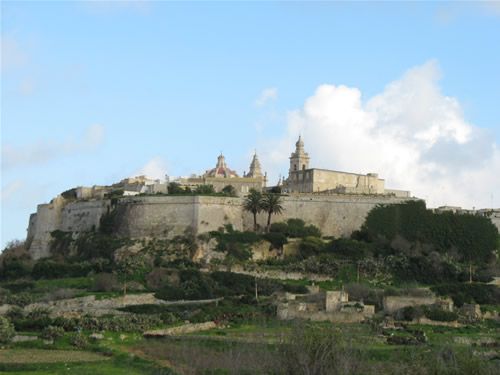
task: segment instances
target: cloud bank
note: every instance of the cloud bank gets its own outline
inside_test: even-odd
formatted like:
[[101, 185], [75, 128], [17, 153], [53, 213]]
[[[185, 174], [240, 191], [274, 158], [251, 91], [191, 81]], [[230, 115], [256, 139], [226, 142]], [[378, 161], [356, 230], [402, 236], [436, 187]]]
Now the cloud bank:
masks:
[[146, 176], [153, 179], [158, 179], [163, 180], [167, 171], [167, 164], [165, 160], [161, 157], [157, 156], [147, 162], [143, 167], [133, 174], [133, 176], [145, 175]]
[[289, 113], [286, 135], [271, 146], [273, 150], [264, 156], [274, 170], [285, 165], [299, 132], [303, 135], [306, 149], [312, 157], [312, 166], [359, 173], [378, 172], [386, 181], [386, 187], [410, 190], [414, 196], [426, 199], [428, 206], [457, 205], [472, 208], [500, 206], [500, 147], [486, 132], [465, 120], [458, 101], [441, 93], [438, 83], [440, 76], [438, 65], [434, 60], [406, 71], [402, 78], [387, 85], [381, 93], [365, 101], [359, 89], [345, 86], [325, 85], [319, 86], [313, 96], [307, 99], [301, 109]]
[[278, 95], [278, 89], [274, 87], [269, 87], [271, 88], [266, 88], [260, 93], [258, 97], [255, 101], [255, 105], [258, 107], [262, 107], [263, 106], [269, 102], [277, 99]]
[[23, 167], [37, 165], [65, 156], [81, 152], [91, 151], [101, 144], [104, 140], [104, 134], [105, 130], [103, 125], [95, 124], [88, 127], [80, 140], [70, 139], [64, 142], [60, 142], [48, 140], [44, 140], [33, 144], [22, 147], [17, 147], [7, 144], [3, 145], [2, 150], [2, 169], [6, 170], [17, 167]]

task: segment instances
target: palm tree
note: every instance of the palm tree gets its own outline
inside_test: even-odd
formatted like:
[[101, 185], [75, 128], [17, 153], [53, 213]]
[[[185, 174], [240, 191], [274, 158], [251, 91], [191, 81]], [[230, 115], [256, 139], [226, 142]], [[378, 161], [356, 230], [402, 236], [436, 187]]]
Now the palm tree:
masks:
[[262, 194], [256, 190], [255, 189], [251, 189], [249, 193], [246, 197], [243, 204], [244, 210], [245, 210], [252, 213], [253, 214], [254, 222], [254, 231], [257, 231], [257, 214], [261, 211], [262, 211], [261, 203], [262, 199]]
[[282, 205], [282, 200], [279, 194], [268, 193], [263, 196], [261, 203], [261, 209], [268, 213], [267, 229], [268, 231], [271, 223], [271, 218], [272, 214], [281, 214], [284, 209]]

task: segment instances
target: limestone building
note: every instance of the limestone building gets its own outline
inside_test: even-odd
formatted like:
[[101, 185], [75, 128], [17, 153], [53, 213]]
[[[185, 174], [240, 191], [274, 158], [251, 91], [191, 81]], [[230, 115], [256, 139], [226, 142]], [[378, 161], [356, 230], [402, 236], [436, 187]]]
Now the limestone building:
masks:
[[407, 191], [385, 189], [385, 183], [383, 179], [380, 179], [376, 173], [369, 173], [365, 175], [324, 169], [312, 168], [309, 167], [310, 158], [304, 147], [304, 143], [300, 135], [295, 150], [290, 157], [290, 164], [288, 178], [284, 181], [283, 186], [284, 192], [293, 193], [328, 193], [369, 194], [381, 194], [394, 195], [400, 197], [409, 197], [410, 193]]
[[200, 185], [212, 185], [215, 191], [219, 192], [227, 186], [230, 185], [234, 187], [238, 195], [246, 195], [252, 188], [260, 191], [266, 186], [267, 180], [267, 175], [262, 173], [261, 166], [256, 152], [253, 157], [249, 168], [249, 172], [243, 174], [243, 177], [239, 176], [237, 172], [227, 166], [227, 165], [224, 155], [220, 154], [217, 159], [217, 163], [215, 168], [206, 171], [203, 175], [186, 178], [181, 178], [176, 181], [182, 185], [194, 189]]

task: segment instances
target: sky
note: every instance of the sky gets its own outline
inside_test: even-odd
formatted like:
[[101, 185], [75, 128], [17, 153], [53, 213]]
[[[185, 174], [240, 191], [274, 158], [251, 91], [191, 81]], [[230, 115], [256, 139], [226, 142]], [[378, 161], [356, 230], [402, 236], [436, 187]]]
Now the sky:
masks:
[[197, 175], [214, 166], [220, 151], [226, 156], [227, 165], [241, 174], [247, 170], [255, 149], [272, 185], [287, 174], [290, 154], [300, 133], [314, 167], [361, 173], [375, 172], [385, 179], [386, 187], [410, 190], [412, 195], [425, 199], [428, 206], [453, 205], [467, 208], [500, 207], [500, 2], [206, 2], [126, 1], [104, 2], [52, 1], [5, 1], [1, 1], [1, 247], [13, 239], [25, 239], [29, 216], [41, 204], [72, 187], [109, 184], [134, 175], [146, 174], [152, 177]]

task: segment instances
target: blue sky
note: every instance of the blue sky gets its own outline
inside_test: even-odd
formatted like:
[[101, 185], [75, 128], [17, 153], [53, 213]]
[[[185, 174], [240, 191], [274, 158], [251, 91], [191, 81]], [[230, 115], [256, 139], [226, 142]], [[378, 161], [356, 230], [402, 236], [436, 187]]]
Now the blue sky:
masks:
[[275, 3], [65, 2], [1, 2], [2, 71], [1, 86], [2, 202], [1, 246], [11, 239], [25, 237], [29, 214], [62, 191], [78, 185], [108, 184], [141, 172], [176, 176], [202, 172], [214, 166], [218, 152], [223, 151], [230, 166], [241, 173], [248, 168], [252, 152], [256, 148], [272, 182], [287, 171], [287, 159], [297, 135], [302, 132], [314, 166], [361, 172], [377, 171], [390, 187], [409, 189], [432, 205], [447, 204], [481, 207], [500, 206], [500, 150], [500, 3]]

